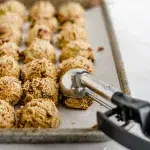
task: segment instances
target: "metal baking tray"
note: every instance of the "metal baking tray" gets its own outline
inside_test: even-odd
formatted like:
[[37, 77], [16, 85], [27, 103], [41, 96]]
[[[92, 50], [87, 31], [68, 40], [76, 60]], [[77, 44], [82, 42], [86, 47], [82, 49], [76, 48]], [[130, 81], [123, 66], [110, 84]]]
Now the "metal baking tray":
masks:
[[[76, 110], [67, 108], [61, 105], [58, 108], [60, 113], [61, 121], [60, 127], [57, 129], [0, 129], [0, 142], [3, 143], [55, 143], [59, 142], [63, 143], [68, 142], [104, 142], [109, 139], [100, 131], [96, 128], [91, 128], [97, 123], [96, 118], [96, 112], [99, 111], [104, 112], [107, 110], [104, 107], [95, 102], [94, 102], [92, 106], [87, 110]], [[95, 75], [101, 80], [117, 88], [122, 90], [125, 94], [130, 94], [130, 91], [124, 68], [123, 63], [117, 42], [109, 14], [109, 10], [107, 4], [106, 5], [107, 0], [106, 0], [100, 5], [86, 10], [86, 17], [88, 24], [88, 28], [89, 42], [94, 50], [95, 56], [96, 59], [94, 63], [95, 69]], [[99, 46], [105, 47], [103, 51], [96, 51]], [[129, 129], [133, 126], [133, 123], [130, 123], [125, 127]]]

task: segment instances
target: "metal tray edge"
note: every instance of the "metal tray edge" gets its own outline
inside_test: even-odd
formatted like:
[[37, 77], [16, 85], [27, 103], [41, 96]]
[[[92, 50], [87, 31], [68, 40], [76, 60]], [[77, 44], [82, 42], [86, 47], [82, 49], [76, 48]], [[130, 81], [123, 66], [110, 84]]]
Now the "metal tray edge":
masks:
[[103, 13], [106, 27], [108, 32], [110, 44], [111, 46], [113, 56], [115, 63], [116, 68], [119, 80], [122, 92], [126, 94], [131, 95], [131, 93], [127, 77], [125, 70], [124, 64], [122, 58], [118, 42], [117, 41], [116, 35], [114, 29], [113, 25], [112, 20], [109, 14], [109, 10], [108, 6], [105, 1], [107, 0], [105, 0], [102, 5]]

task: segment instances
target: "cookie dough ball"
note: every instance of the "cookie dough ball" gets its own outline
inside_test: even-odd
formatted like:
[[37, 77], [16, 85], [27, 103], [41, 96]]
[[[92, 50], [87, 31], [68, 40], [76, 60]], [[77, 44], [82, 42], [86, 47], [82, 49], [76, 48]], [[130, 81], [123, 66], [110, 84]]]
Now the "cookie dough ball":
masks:
[[30, 10], [30, 17], [31, 21], [34, 21], [42, 18], [43, 19], [47, 19], [52, 18], [55, 13], [55, 9], [53, 5], [48, 1], [37, 1], [32, 7]]
[[8, 24], [0, 24], [0, 43], [9, 42], [13, 42], [19, 45], [21, 41], [22, 35], [20, 30], [18, 30], [14, 27]]
[[52, 101], [48, 100], [38, 99], [39, 100], [35, 100], [28, 103], [24, 106], [20, 106], [22, 107], [17, 111], [18, 123], [18, 127], [23, 128], [57, 128], [59, 126], [60, 122], [60, 118], [58, 112], [58, 111], [55, 105]]
[[38, 24], [39, 25], [45, 25], [50, 28], [50, 29], [52, 32], [56, 32], [59, 26], [58, 20], [54, 17], [53, 17], [49, 19], [39, 19], [32, 23], [31, 26], [32, 27]]
[[57, 71], [55, 65], [53, 64], [48, 60], [44, 58], [42, 59], [36, 59], [24, 65], [23, 66], [21, 70], [21, 76], [24, 82], [28, 80], [31, 80], [35, 78], [42, 78], [49, 77], [55, 80], [56, 80], [57, 76]]
[[29, 45], [37, 38], [45, 40], [49, 40], [50, 42], [52, 35], [52, 30], [50, 30], [50, 28], [45, 25], [37, 25], [39, 24], [36, 25], [32, 28], [30, 29], [28, 34], [27, 43], [25, 44]]
[[17, 61], [15, 61], [15, 59], [13, 57], [4, 55], [5, 56], [0, 57], [0, 77], [8, 76], [12, 76], [18, 78], [20, 77], [20, 67]]
[[59, 65], [59, 75], [60, 77], [66, 73], [68, 71], [72, 69], [79, 68], [84, 69], [91, 73], [92, 75], [94, 72], [94, 68], [93, 63], [89, 60], [81, 56], [78, 56], [74, 58], [70, 58], [65, 60], [61, 63]]
[[87, 98], [82, 98], [78, 99], [72, 98], [67, 98], [64, 100], [64, 104], [68, 107], [76, 109], [80, 109], [84, 110], [88, 109], [88, 108], [93, 102], [91, 99]]
[[85, 13], [84, 9], [79, 3], [75, 2], [69, 2], [62, 4], [58, 10], [58, 18], [61, 23], [69, 20], [75, 20], [79, 18], [84, 16], [84, 11]]
[[5, 55], [13, 57], [17, 62], [19, 59], [19, 48], [17, 44], [13, 42], [9, 42], [7, 43], [8, 42], [4, 43], [1, 45], [0, 46], [0, 57], [4, 56]]
[[60, 30], [64, 30], [69, 28], [73, 26], [71, 25], [75, 25], [74, 24], [80, 27], [82, 27], [86, 29], [87, 28], [86, 19], [82, 17], [79, 18], [75, 20], [70, 21], [72, 20], [68, 21], [67, 21], [60, 26]]
[[9, 12], [13, 12], [18, 14], [23, 18], [25, 19], [26, 13], [26, 9], [24, 5], [22, 5], [24, 4], [16, 0], [8, 0], [10, 1], [6, 1], [3, 5], [3, 6], [0, 7], [0, 12], [5, 12], [5, 13]]
[[0, 99], [4, 100], [10, 104], [12, 105], [16, 105], [19, 101], [21, 98], [22, 94], [22, 90], [21, 83], [17, 78], [8, 76], [7, 76], [0, 78]]
[[5, 3], [1, 3], [0, 6], [0, 18], [3, 14], [4, 15], [8, 12], [6, 6], [5, 8]]
[[94, 57], [93, 52], [91, 47], [86, 41], [80, 40], [75, 40], [77, 41], [72, 41], [66, 45], [67, 46], [63, 48], [62, 51], [61, 55], [60, 56], [60, 61], [62, 61], [69, 58], [74, 57], [80, 56], [84, 57], [93, 61], [94, 59]]
[[66, 45], [67, 44], [71, 41], [78, 40], [82, 40], [87, 41], [87, 33], [85, 29], [81, 27], [78, 27], [80, 26], [73, 24], [75, 25], [71, 25], [73, 26], [64, 30], [61, 30], [58, 35], [55, 36], [57, 36], [56, 39], [56, 45], [61, 48], [65, 47]]
[[49, 78], [37, 78], [30, 81], [29, 80], [24, 83], [23, 88], [23, 101], [21, 102], [26, 103], [33, 100], [34, 99], [42, 98], [46, 98], [52, 100], [56, 105], [58, 101], [58, 88], [55, 81], [53, 79]]
[[56, 54], [54, 46], [50, 44], [50, 42], [46, 40], [36, 39], [36, 40], [32, 42], [28, 48], [24, 51], [23, 52], [24, 58], [24, 62], [27, 63], [35, 59], [40, 59], [45, 58], [49, 60], [50, 62], [55, 63], [56, 61]]
[[15, 112], [13, 107], [3, 100], [0, 100], [0, 128], [10, 128], [14, 126], [15, 120]]
[[4, 24], [12, 26], [14, 26], [14, 28], [18, 29], [16, 30], [20, 29], [18, 30], [22, 29], [23, 24], [23, 20], [20, 15], [19, 15], [15, 13], [9, 13], [11, 12], [7, 13], [4, 15], [0, 17], [0, 24]]

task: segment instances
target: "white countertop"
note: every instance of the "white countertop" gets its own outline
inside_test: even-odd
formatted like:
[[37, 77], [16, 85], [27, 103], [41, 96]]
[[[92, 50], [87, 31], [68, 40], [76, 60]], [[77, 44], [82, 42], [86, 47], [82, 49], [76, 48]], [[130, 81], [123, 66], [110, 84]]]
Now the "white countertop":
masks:
[[[123, 58], [131, 90], [133, 96], [148, 100], [150, 101], [150, 87], [149, 89], [150, 81], [150, 52], [150, 21], [149, 17], [150, 11], [149, 7], [150, 5], [150, 1], [148, 0], [109, 0], [109, 6], [111, 10], [111, 13], [115, 27], [116, 32], [120, 48]], [[33, 145], [5, 144], [0, 144], [0, 150], [9, 150], [7, 149], [14, 150], [27, 150], [25, 149], [32, 150], [49, 150], [47, 149], [56, 150], [71, 150], [69, 149], [76, 150], [113, 150], [126, 150], [122, 146], [112, 141], [104, 144], [95, 143], [97, 144], [47, 144], [37, 145], [31, 144]], [[135, 133], [141, 135], [141, 133], [138, 126], [135, 126], [131, 131]]]

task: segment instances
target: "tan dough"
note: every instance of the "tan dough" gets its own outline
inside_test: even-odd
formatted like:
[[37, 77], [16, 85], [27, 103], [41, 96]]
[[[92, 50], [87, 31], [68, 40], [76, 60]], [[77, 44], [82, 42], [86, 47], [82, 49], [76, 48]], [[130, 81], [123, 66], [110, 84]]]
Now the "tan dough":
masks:
[[58, 88], [55, 81], [53, 79], [49, 78], [37, 78], [30, 81], [26, 81], [23, 85], [23, 101], [21, 102], [26, 103], [33, 100], [34, 99], [42, 98], [51, 99], [56, 105], [58, 101]]
[[15, 112], [13, 107], [3, 100], [0, 100], [0, 128], [12, 128], [14, 126], [15, 120]]
[[91, 60], [93, 61], [94, 60], [94, 56], [93, 51], [91, 47], [86, 41], [80, 40], [75, 40], [77, 41], [72, 41], [67, 44], [62, 50], [62, 52], [60, 56], [60, 61], [66, 60], [67, 59], [73, 57], [81, 56]]
[[64, 30], [69, 28], [73, 26], [74, 24], [80, 27], [82, 27], [86, 29], [87, 29], [86, 19], [83, 17], [81, 17], [75, 20], [70, 20], [65, 22], [60, 26], [60, 30]]
[[56, 35], [54, 37], [56, 40], [56, 46], [60, 47], [61, 48], [65, 47], [70, 41], [78, 40], [82, 40], [87, 41], [88, 38], [86, 29], [83, 29], [85, 28], [79, 26], [75, 24], [72, 25], [72, 26], [66, 29], [62, 30]]
[[85, 110], [89, 108], [88, 107], [94, 102], [90, 99], [88, 98], [82, 98], [78, 99], [72, 98], [67, 98], [64, 100], [64, 104], [68, 107], [76, 109], [81, 109]]
[[52, 35], [52, 30], [49, 30], [51, 29], [47, 26], [45, 25], [40, 25], [36, 24], [33, 28], [30, 29], [28, 35], [27, 39], [26, 44], [29, 45], [37, 38], [45, 40], [49, 40], [50, 42]]
[[16, 29], [16, 27], [9, 25], [11, 24], [4, 24], [6, 23], [2, 24], [4, 23], [0, 24], [0, 44], [4, 43], [5, 42], [13, 42], [19, 45], [21, 41], [22, 37], [21, 31]]
[[57, 71], [55, 65], [53, 64], [48, 60], [44, 58], [42, 59], [36, 59], [24, 65], [23, 66], [21, 69], [21, 77], [24, 82], [28, 80], [31, 80], [35, 78], [42, 78], [49, 77], [55, 80], [56, 80], [57, 76]]
[[17, 78], [8, 76], [7, 76], [0, 78], [0, 99], [4, 100], [10, 104], [12, 105], [16, 105], [19, 101], [21, 98], [22, 94], [22, 90], [21, 83]]
[[17, 61], [15, 61], [15, 59], [13, 57], [4, 55], [5, 56], [0, 57], [0, 77], [8, 76], [12, 76], [18, 78], [20, 77], [20, 67]]
[[4, 24], [8, 25], [13, 26], [16, 28], [17, 31], [18, 29], [21, 30], [23, 25], [24, 21], [19, 14], [10, 12], [9, 12], [4, 15], [0, 17], [0, 24]]
[[31, 27], [35, 26], [36, 25], [45, 25], [50, 28], [51, 31], [56, 32], [59, 26], [58, 20], [54, 17], [47, 19], [42, 19], [42, 18], [37, 20], [33, 22], [32, 21]]
[[76, 2], [71, 2], [72, 1], [62, 4], [58, 10], [58, 16], [59, 20], [61, 23], [69, 20], [75, 20], [79, 18], [79, 17], [83, 17], [84, 15], [84, 9], [80, 4]]
[[78, 56], [74, 58], [70, 58], [65, 60], [61, 63], [59, 65], [59, 77], [60, 77], [68, 71], [72, 69], [79, 68], [84, 69], [91, 73], [92, 75], [94, 72], [94, 68], [93, 63], [89, 60], [83, 57], [79, 56]]
[[19, 120], [18, 123], [18, 127], [23, 128], [57, 128], [59, 126], [60, 122], [60, 118], [58, 112], [58, 111], [55, 105], [52, 101], [48, 100], [38, 99], [39, 100], [35, 100], [28, 103], [24, 106], [20, 106], [22, 107], [17, 111], [17, 116]]
[[53, 45], [52, 46], [48, 40], [37, 39], [31, 43], [30, 46], [25, 49], [25, 51], [23, 51], [24, 57], [24, 62], [27, 63], [35, 59], [40, 59], [45, 58], [49, 60], [50, 62], [55, 63], [56, 61], [56, 56], [55, 47]]
[[11, 12], [19, 14], [24, 20], [26, 17], [26, 9], [24, 5], [22, 4], [24, 3], [22, 3], [17, 0], [10, 0], [8, 1], [7, 1], [4, 3], [0, 5], [0, 15], [4, 14], [8, 12]]
[[19, 48], [17, 44], [13, 42], [9, 42], [7, 43], [8, 42], [4, 43], [1, 45], [0, 46], [0, 57], [5, 56], [3, 55], [12, 56], [17, 62], [19, 59]]
[[43, 19], [48, 19], [52, 17], [53, 17], [53, 16], [55, 13], [55, 9], [53, 5], [48, 1], [41, 1], [43, 0], [35, 2], [35, 4], [31, 7], [30, 12], [30, 17], [31, 21], [34, 21], [42, 18]]

